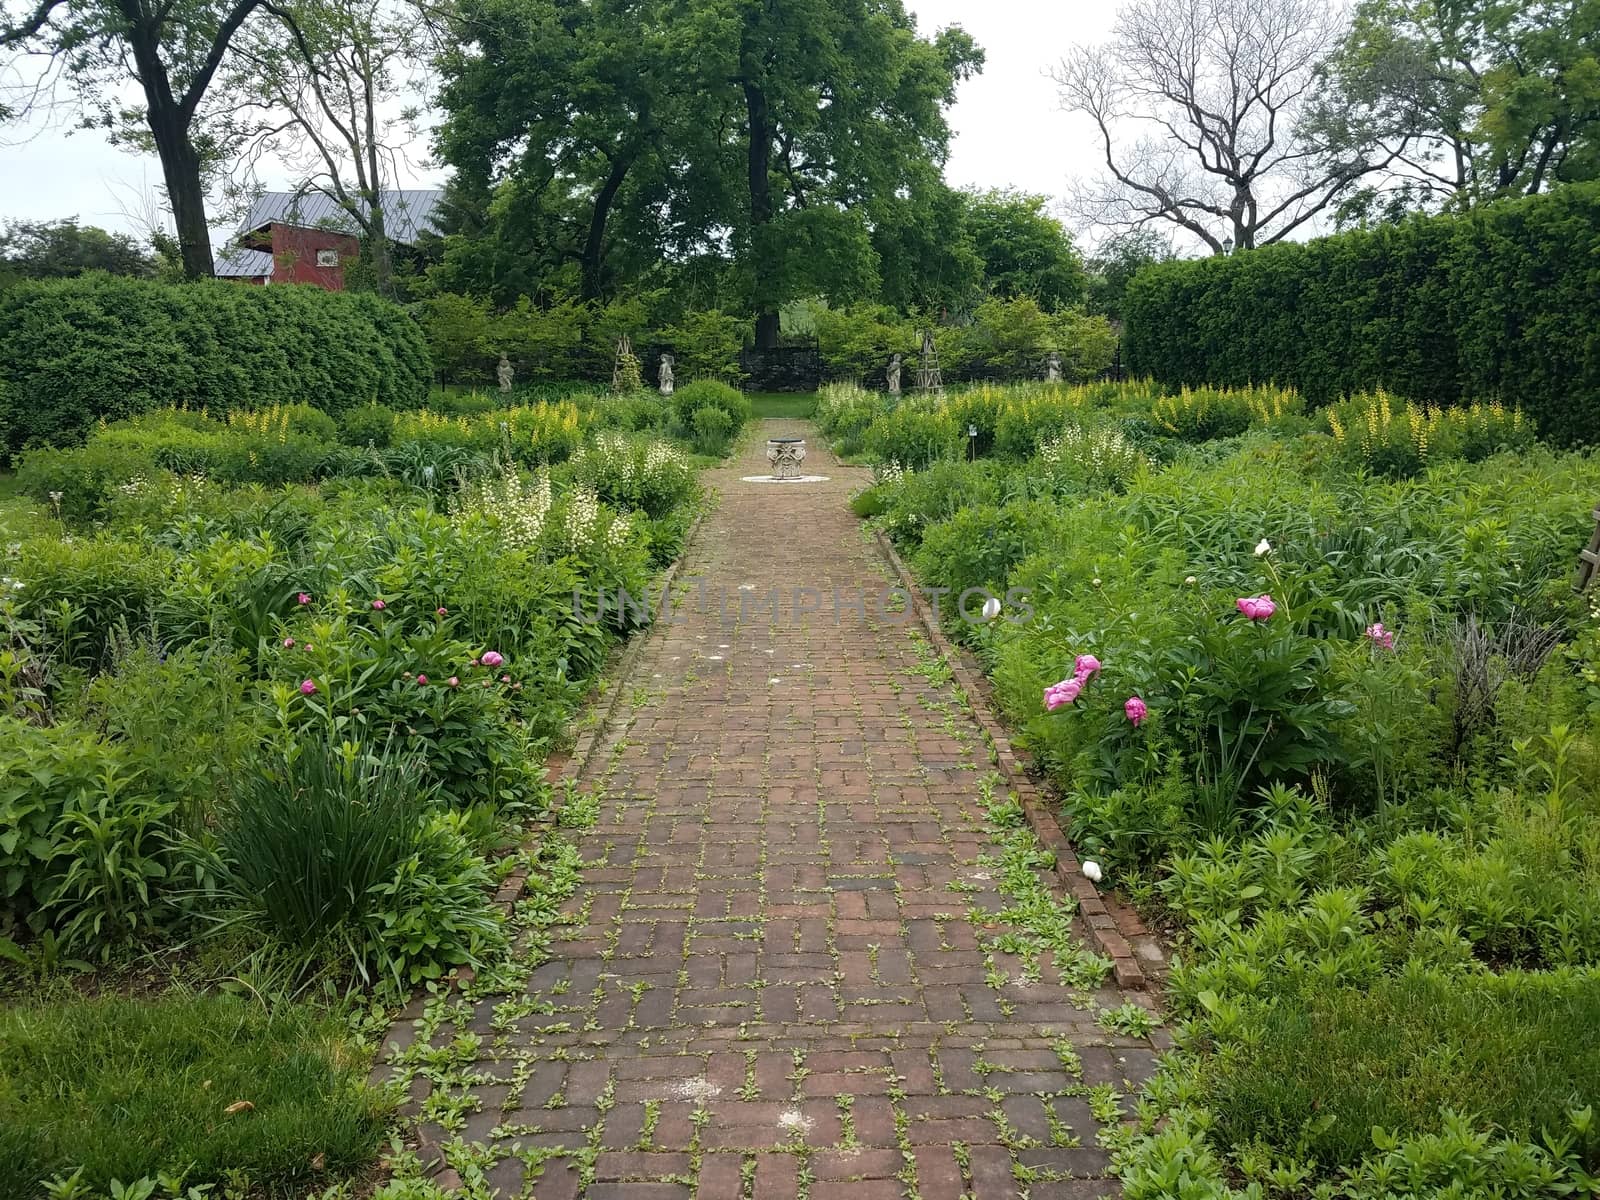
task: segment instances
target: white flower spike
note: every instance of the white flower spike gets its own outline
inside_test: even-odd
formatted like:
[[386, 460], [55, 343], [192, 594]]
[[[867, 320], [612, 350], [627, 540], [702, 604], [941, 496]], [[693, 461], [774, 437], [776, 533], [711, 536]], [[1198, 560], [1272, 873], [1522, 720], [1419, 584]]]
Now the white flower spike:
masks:
[[1082, 874], [1092, 882], [1098, 884], [1103, 879], [1103, 873], [1099, 864], [1094, 860], [1085, 860], [1081, 866]]
[[1270, 554], [1273, 549], [1272, 545], [1266, 538], [1262, 538], [1255, 547], [1254, 552], [1255, 556], [1260, 557]]

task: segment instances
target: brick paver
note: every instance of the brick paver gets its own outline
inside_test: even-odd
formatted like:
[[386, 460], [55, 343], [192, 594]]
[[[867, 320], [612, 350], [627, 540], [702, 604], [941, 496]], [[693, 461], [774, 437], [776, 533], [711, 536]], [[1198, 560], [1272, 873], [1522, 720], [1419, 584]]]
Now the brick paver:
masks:
[[[473, 1033], [466, 1074], [417, 1106], [426, 1137], [480, 1144], [484, 1186], [506, 1197], [876, 1200], [1115, 1195], [1093, 1110], [1150, 1075], [1155, 1052], [1149, 1041], [1106, 1034], [1092, 1011], [1129, 999], [1112, 988], [1075, 994], [1047, 967], [1034, 983], [993, 969], [981, 942], [983, 916], [1005, 906], [978, 857], [988, 849], [979, 781], [990, 769], [980, 737], [902, 614], [878, 612], [888, 574], [846, 501], [867, 475], [839, 465], [813, 441], [808, 468], [832, 476], [828, 484], [756, 485], [739, 478], [767, 470], [757, 440], [731, 465], [708, 476], [722, 500], [701, 526], [679, 579], [679, 606], [652, 631], [580, 787], [599, 798], [598, 821], [578, 842], [586, 869], [550, 960], [532, 973], [525, 996], [465, 1003], [431, 1036], [436, 1047]], [[815, 434], [805, 423], [766, 421], [762, 435]]]

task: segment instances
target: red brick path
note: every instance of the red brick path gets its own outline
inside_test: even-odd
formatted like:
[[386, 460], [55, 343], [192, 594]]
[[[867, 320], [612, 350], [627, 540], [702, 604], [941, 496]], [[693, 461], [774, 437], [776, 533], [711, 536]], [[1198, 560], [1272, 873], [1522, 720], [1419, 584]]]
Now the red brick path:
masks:
[[[756, 485], [739, 479], [766, 470], [758, 440], [734, 464], [707, 477], [723, 498], [701, 527], [680, 576], [678, 617], [650, 634], [581, 786], [600, 797], [598, 822], [578, 842], [586, 870], [551, 959], [532, 973], [526, 996], [460, 1003], [432, 1044], [467, 1030], [480, 1036], [463, 1083], [422, 1104], [425, 1136], [483, 1146], [473, 1166], [505, 1197], [872, 1200], [1115, 1195], [1090, 1109], [1090, 1088], [1106, 1084], [1125, 1095], [1152, 1071], [1151, 1042], [1106, 1034], [1092, 1012], [1128, 999], [1110, 987], [1074, 997], [1049, 967], [1034, 984], [992, 972], [968, 912], [1005, 907], [978, 855], [989, 849], [978, 782], [990, 769], [977, 728], [925, 660], [926, 646], [900, 614], [876, 612], [887, 571], [846, 501], [867, 477], [813, 445], [807, 468], [832, 476], [828, 484]], [[846, 602], [867, 588], [865, 615], [833, 611], [836, 587]], [[822, 611], [794, 617], [793, 587], [821, 589], [803, 602]], [[768, 422], [761, 433], [815, 433], [803, 423]], [[777, 621], [756, 605], [781, 588]]]

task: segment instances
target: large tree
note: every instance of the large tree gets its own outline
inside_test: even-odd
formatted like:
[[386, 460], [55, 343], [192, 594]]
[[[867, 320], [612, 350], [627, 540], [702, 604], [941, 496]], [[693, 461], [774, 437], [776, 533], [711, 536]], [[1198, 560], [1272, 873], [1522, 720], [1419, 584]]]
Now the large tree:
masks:
[[[40, 100], [49, 98], [57, 81], [64, 79], [79, 93], [89, 111], [84, 121], [105, 127], [114, 139], [152, 145], [159, 158], [186, 274], [193, 278], [212, 274], [213, 264], [205, 204], [205, 172], [217, 162], [228, 142], [226, 120], [210, 123], [201, 110], [233, 37], [261, 3], [256, 0], [29, 0], [19, 11], [10, 0], [0, 0], [0, 47], [20, 56], [42, 56], [42, 70], [27, 69], [27, 94], [0, 109], [25, 114]], [[130, 81], [140, 88], [143, 103], [131, 109], [122, 105], [122, 91]], [[0, 70], [19, 66], [14, 60]]]
[[419, 103], [425, 95], [424, 75], [432, 26], [426, 11], [410, 0], [262, 0], [263, 17], [238, 36], [226, 80], [232, 93], [264, 115], [249, 142], [248, 163], [268, 154], [291, 167], [298, 190], [330, 196], [360, 235], [362, 256], [378, 291], [390, 293], [392, 270], [390, 238], [406, 215], [392, 210], [401, 156], [414, 137]]
[[696, 45], [677, 5], [660, 0], [463, 0], [456, 17], [457, 44], [441, 55], [443, 120], [436, 137], [439, 156], [456, 170], [451, 199], [475, 245], [454, 248], [454, 263], [490, 291], [508, 274], [523, 293], [565, 263], [576, 265], [579, 290], [586, 299], [599, 298], [610, 288], [620, 251], [617, 222], [648, 247], [647, 259], [665, 252], [666, 242], [705, 222], [672, 211], [720, 179], [717, 96], [706, 96], [694, 73]]
[[1074, 48], [1054, 72], [1064, 107], [1093, 120], [1103, 151], [1104, 175], [1078, 182], [1072, 198], [1079, 217], [1111, 232], [1165, 226], [1183, 230], [1218, 254], [1228, 241], [1244, 249], [1280, 240], [1302, 229], [1358, 179], [1381, 164], [1364, 144], [1334, 148], [1318, 135], [1309, 118], [1320, 63], [1337, 44], [1343, 29], [1338, 7], [1323, 0], [1129, 0], [1120, 9], [1108, 43]]
[[1392, 169], [1353, 197], [1349, 207], [1354, 215], [1388, 215], [1415, 207], [1465, 206], [1486, 199], [1538, 193], [1562, 182], [1596, 178], [1600, 162], [1600, 0], [1362, 0], [1343, 44], [1328, 62], [1318, 116], [1326, 137], [1335, 144], [1380, 144], [1393, 152]]
[[102, 270], [113, 274], [143, 277], [155, 276], [157, 265], [154, 256], [133, 238], [125, 234], [110, 232], [95, 226], [80, 226], [75, 217], [54, 221], [16, 221], [0, 231], [0, 278], [39, 279], [72, 277], [90, 270]]
[[992, 294], [1008, 300], [1027, 295], [1037, 301], [1042, 309], [1052, 312], [1081, 302], [1086, 294], [1087, 280], [1083, 264], [1064, 225], [1045, 211], [1046, 197], [1007, 189], [970, 192], [966, 220], [967, 231], [983, 264], [983, 286]]
[[735, 221], [736, 247], [749, 285], [758, 348], [777, 344], [781, 304], [811, 294], [845, 301], [872, 289], [879, 274], [863, 209], [874, 195], [892, 195], [908, 187], [929, 164], [942, 164], [950, 138], [944, 110], [953, 102], [956, 84], [982, 68], [983, 54], [971, 37], [955, 26], [930, 39], [922, 38], [899, 0], [695, 0], [704, 29], [715, 34], [704, 47], [743, 100], [741, 129], [746, 187]]

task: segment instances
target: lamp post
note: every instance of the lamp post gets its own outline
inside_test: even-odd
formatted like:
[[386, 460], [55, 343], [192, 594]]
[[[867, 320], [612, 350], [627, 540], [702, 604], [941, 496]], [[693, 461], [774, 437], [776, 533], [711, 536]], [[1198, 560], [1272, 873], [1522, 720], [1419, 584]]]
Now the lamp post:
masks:
[[1230, 256], [1235, 246], [1234, 240], [1230, 235], [1223, 240], [1222, 249], [1224, 256]]

